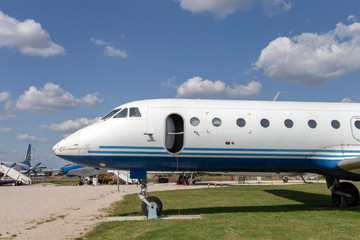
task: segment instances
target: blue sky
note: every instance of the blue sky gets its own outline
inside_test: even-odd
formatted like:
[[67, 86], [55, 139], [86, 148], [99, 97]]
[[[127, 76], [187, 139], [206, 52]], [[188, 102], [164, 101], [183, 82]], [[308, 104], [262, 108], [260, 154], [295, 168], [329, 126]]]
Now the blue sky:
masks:
[[27, 1], [1, 0], [0, 8], [0, 160], [9, 161], [23, 160], [28, 142], [35, 147], [36, 160], [49, 167], [59, 167], [67, 163], [51, 155], [52, 146], [66, 135], [94, 121], [118, 105], [134, 100], [156, 98], [199, 98], [272, 100], [278, 91], [286, 91], [278, 100], [339, 102], [360, 101], [358, 92], [360, 72], [360, 2], [356, 0], [341, 1], [329, 0], [308, 1], [304, 0], [178, 0], [70, 1]]

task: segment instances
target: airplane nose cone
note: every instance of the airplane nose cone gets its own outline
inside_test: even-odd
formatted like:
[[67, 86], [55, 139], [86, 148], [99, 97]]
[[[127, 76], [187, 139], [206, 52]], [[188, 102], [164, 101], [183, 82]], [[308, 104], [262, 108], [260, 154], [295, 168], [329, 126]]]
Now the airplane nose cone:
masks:
[[56, 144], [52, 149], [54, 154], [60, 157], [65, 156], [71, 156], [78, 155], [79, 145], [79, 137], [80, 133], [78, 132], [75, 133], [67, 137]]

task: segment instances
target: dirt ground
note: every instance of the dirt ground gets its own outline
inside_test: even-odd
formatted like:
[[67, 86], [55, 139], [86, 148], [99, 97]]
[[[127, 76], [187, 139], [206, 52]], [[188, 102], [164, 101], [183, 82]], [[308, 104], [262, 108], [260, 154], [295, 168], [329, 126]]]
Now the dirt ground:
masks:
[[[69, 186], [46, 184], [35, 184], [26, 186], [4, 186], [0, 187], [1, 202], [0, 207], [0, 239], [73, 239], [79, 237], [92, 229], [99, 223], [107, 219], [104, 209], [114, 202], [122, 199], [124, 195], [139, 192], [140, 187], [135, 185], [120, 185], [120, 192], [117, 192], [117, 185], [89, 186]], [[148, 192], [171, 190], [176, 190], [178, 186], [174, 183], [156, 184], [148, 186]], [[269, 181], [258, 183], [255, 181], [247, 181], [246, 183], [240, 184], [234, 182], [230, 183], [223, 182], [224, 186], [231, 185], [250, 185], [285, 184], [280, 181]], [[222, 183], [218, 182], [211, 182], [210, 184], [204, 183], [191, 186], [180, 186], [180, 189], [185, 189], [211, 187], [220, 187]], [[299, 184], [304, 183], [301, 181], [293, 181], [287, 184]], [[139, 199], [139, 210], [141, 203]]]
[[[117, 192], [117, 185], [93, 186], [68, 186], [35, 184], [26, 186], [4, 186], [0, 187], [1, 200], [0, 209], [1, 214], [0, 219], [0, 239], [73, 239], [89, 231], [100, 222], [104, 220], [105, 212], [102, 210], [107, 207], [113, 202], [121, 200], [125, 194], [138, 193], [140, 188], [135, 185], [120, 185], [120, 192]], [[178, 188], [175, 184], [155, 184], [148, 187], [148, 192], [167, 190], [174, 190]], [[181, 186], [179, 187], [189, 189], [191, 186]], [[190, 188], [197, 188], [205, 186], [193, 186]]]

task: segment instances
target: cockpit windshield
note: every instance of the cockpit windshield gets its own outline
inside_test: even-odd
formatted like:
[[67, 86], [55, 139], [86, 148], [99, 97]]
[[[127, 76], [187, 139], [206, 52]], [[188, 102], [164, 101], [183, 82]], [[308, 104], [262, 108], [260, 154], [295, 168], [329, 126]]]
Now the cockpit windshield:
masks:
[[119, 111], [119, 113], [118, 113], [113, 117], [116, 118], [127, 118], [128, 113], [128, 109], [126, 108], [122, 109], [124, 110]]
[[116, 113], [122, 110], [120, 109], [115, 109], [113, 110], [103, 117], [102, 120], [104, 120], [104, 121], [110, 118]]

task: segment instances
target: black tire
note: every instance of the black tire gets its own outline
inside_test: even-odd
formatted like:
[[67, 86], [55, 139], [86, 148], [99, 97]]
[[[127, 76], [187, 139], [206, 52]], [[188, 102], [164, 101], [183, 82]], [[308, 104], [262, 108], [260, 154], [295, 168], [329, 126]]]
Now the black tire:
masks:
[[184, 183], [184, 176], [179, 176], [177, 183], [178, 184], [183, 185]]
[[[340, 184], [340, 188], [339, 190], [343, 192], [351, 195], [351, 197], [345, 197], [345, 203], [347, 207], [353, 207], [358, 205], [359, 201], [359, 192], [355, 185], [351, 184], [353, 183], [345, 182], [341, 182]], [[341, 201], [341, 196], [336, 194], [332, 193], [332, 200], [335, 207], [340, 207]]]
[[[150, 196], [145, 199], [150, 202], [151, 205], [156, 205], [157, 209], [157, 212], [156, 210], [158, 217], [161, 214], [162, 210], [162, 203], [160, 199], [154, 196]], [[148, 206], [144, 203], [146, 202], [142, 202], [142, 206], [141, 206], [143, 214], [146, 216], [148, 216]]]

